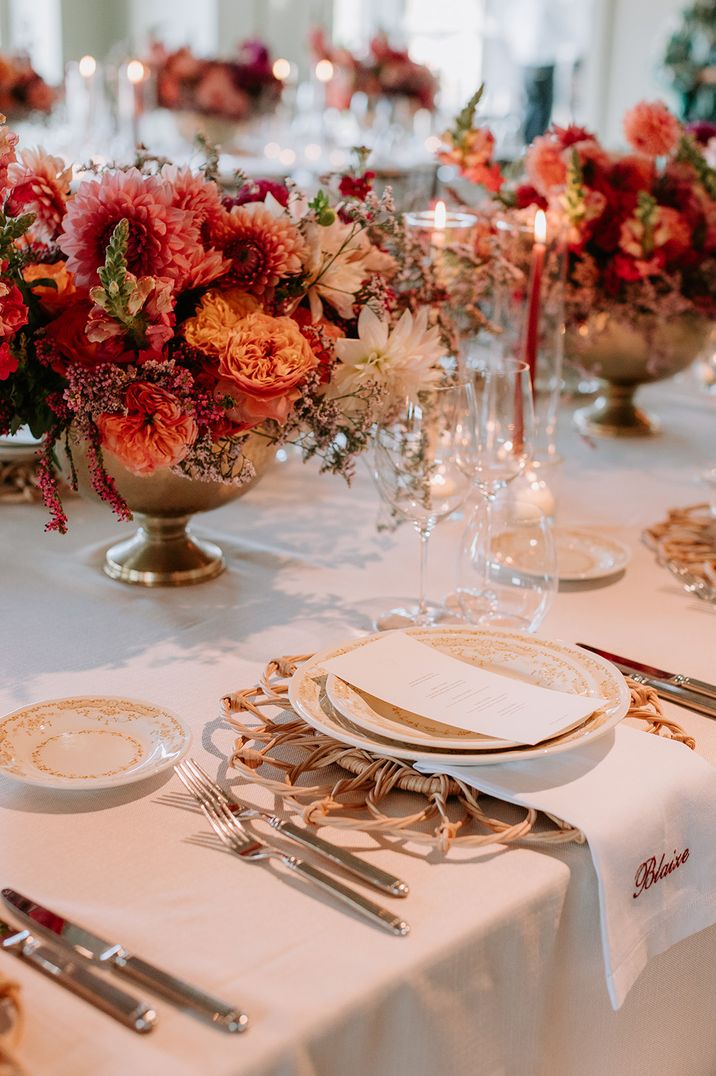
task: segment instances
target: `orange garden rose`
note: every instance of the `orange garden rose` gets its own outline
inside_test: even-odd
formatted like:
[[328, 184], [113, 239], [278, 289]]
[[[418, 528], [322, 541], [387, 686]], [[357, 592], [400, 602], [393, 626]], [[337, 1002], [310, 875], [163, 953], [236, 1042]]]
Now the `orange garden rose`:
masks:
[[205, 294], [194, 317], [184, 323], [184, 337], [191, 346], [211, 354], [219, 354], [225, 349], [230, 333], [243, 317], [260, 309], [260, 305], [257, 299], [237, 288], [233, 288], [222, 291], [212, 289]]
[[271, 317], [261, 313], [251, 313], [241, 320], [230, 333], [224, 350], [220, 358], [219, 372], [227, 387], [239, 393], [234, 405], [244, 422], [254, 425], [272, 418], [281, 424], [285, 423], [293, 403], [299, 395], [298, 387], [319, 361], [294, 321], [288, 317]]
[[[68, 270], [65, 261], [60, 261], [51, 264], [43, 263], [32, 263], [23, 268], [23, 278], [30, 286], [33, 294], [37, 296], [44, 309], [50, 312], [58, 310], [76, 291], [72, 275]], [[39, 283], [35, 285], [34, 281], [52, 281], [55, 285]]]
[[103, 446], [116, 455], [129, 470], [136, 474], [147, 475], [162, 467], [170, 467], [182, 460], [195, 440], [198, 432], [194, 419], [184, 413], [176, 397], [162, 388], [143, 382], [134, 382], [127, 390], [125, 397], [127, 414], [105, 414], [98, 416], [96, 423], [100, 433]]

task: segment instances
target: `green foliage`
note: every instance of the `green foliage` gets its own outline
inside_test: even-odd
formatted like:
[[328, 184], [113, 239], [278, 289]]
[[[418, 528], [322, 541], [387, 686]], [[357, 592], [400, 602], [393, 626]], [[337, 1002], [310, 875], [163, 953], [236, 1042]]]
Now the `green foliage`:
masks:
[[566, 176], [565, 189], [561, 199], [568, 221], [574, 226], [579, 227], [583, 221], [586, 214], [585, 195], [583, 173], [580, 159], [577, 151], [573, 150], [566, 167]]
[[4, 212], [0, 211], [0, 260], [8, 262], [11, 268], [15, 267], [18, 257], [18, 249], [16, 245], [16, 240], [20, 239], [27, 231], [35, 220], [35, 213], [24, 214], [18, 217], [7, 217]]
[[638, 195], [637, 205], [635, 216], [643, 226], [642, 249], [645, 257], [650, 257], [654, 249], [654, 216], [657, 205], [656, 199], [646, 191], [641, 190]]
[[697, 142], [691, 135], [685, 134], [681, 138], [676, 157], [677, 161], [690, 164], [693, 168], [712, 201], [716, 201], [716, 172], [706, 161]]
[[484, 93], [485, 86], [483, 82], [469, 99], [455, 119], [452, 132], [458, 142], [463, 136], [474, 128], [476, 111]]
[[309, 208], [314, 211], [318, 223], [323, 226], [329, 226], [335, 221], [336, 215], [330, 204], [327, 194], [320, 188], [313, 200], [309, 204]]

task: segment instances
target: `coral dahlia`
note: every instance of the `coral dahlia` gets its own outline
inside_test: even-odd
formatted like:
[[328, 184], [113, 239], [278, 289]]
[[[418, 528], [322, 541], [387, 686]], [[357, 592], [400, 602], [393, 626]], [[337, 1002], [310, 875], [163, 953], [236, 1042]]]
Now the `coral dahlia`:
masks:
[[5, 211], [14, 217], [30, 211], [35, 214], [35, 220], [26, 234], [32, 241], [43, 244], [51, 243], [60, 233], [66, 209], [66, 203], [70, 187], [71, 167], [64, 168], [64, 161], [37, 148], [22, 151], [19, 160], [8, 165], [8, 181], [11, 186]]
[[300, 273], [305, 246], [302, 237], [282, 206], [269, 194], [264, 202], [254, 202], [235, 207], [225, 214], [214, 236], [214, 242], [231, 264], [227, 278], [237, 286], [259, 295], [277, 284], [283, 276]]
[[661, 101], [649, 102], [642, 101], [631, 108], [625, 115], [623, 123], [626, 138], [634, 149], [653, 157], [669, 154], [676, 148], [682, 129], [678, 120]]
[[174, 193], [170, 185], [160, 177], [144, 175], [135, 168], [124, 171], [106, 172], [98, 179], [83, 182], [69, 203], [58, 245], [68, 257], [67, 265], [79, 287], [90, 287], [98, 282], [97, 270], [104, 262], [107, 245], [117, 224], [125, 217], [130, 224], [127, 251], [127, 267], [136, 277], [149, 276], [165, 277], [174, 281], [177, 289], [185, 288], [187, 279], [191, 278], [197, 247], [202, 245], [192, 214], [173, 205]]

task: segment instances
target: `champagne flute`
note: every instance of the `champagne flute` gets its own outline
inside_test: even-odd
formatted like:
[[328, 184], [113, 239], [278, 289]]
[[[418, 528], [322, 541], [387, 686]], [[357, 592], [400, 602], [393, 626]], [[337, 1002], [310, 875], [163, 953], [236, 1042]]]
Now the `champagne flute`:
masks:
[[472, 381], [432, 386], [419, 393], [416, 398], [406, 398], [390, 419], [375, 429], [373, 455], [373, 473], [380, 494], [391, 510], [410, 521], [420, 536], [419, 598], [415, 609], [395, 609], [377, 619], [378, 630], [411, 625], [428, 625], [439, 622], [443, 608], [429, 605], [426, 598], [426, 572], [429, 539], [436, 524], [449, 516], [462, 505], [472, 489], [472, 471], [464, 455], [471, 450], [475, 416]]

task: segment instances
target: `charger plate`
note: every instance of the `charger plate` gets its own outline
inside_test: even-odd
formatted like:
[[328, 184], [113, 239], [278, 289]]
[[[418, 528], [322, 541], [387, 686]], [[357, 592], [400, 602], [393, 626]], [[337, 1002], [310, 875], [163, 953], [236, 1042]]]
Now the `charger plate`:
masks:
[[[573, 728], [537, 745], [519, 745], [488, 738], [481, 743], [469, 732], [470, 742], [451, 747], [427, 740], [437, 723], [422, 724], [423, 719], [403, 711], [389, 715], [384, 710], [382, 727], [369, 729], [355, 722], [365, 720], [366, 714], [353, 713], [353, 721], [334, 706], [326, 690], [327, 672], [321, 663], [371, 642], [377, 635], [358, 639], [315, 655], [295, 672], [289, 683], [289, 699], [294, 710], [311, 726], [341, 742], [383, 756], [414, 761], [483, 764], [542, 756], [568, 750], [593, 740], [609, 731], [627, 714], [630, 703], [630, 695], [623, 677], [611, 663], [565, 642], [540, 638], [525, 633], [489, 630], [469, 626], [405, 629], [405, 634], [467, 663], [551, 689], [603, 698], [607, 703]], [[421, 731], [425, 734], [422, 742], [409, 742], [405, 737]]]
[[131, 783], [155, 775], [179, 761], [189, 748], [190, 731], [177, 717], [160, 707], [136, 700], [116, 697], [88, 696], [49, 700], [24, 707], [0, 719], [0, 773], [27, 784], [56, 789], [85, 790], [108, 788]]

